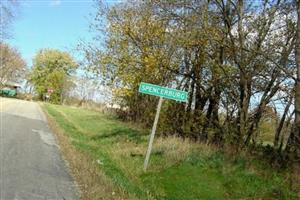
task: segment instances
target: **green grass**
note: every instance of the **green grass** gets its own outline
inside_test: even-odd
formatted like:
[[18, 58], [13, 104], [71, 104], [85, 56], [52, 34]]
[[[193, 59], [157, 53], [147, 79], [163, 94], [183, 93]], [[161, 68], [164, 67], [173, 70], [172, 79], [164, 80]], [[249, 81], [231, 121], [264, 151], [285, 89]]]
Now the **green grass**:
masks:
[[111, 178], [116, 186], [121, 188], [134, 198], [141, 199], [166, 199], [171, 200], [208, 199], [297, 199], [296, 194], [290, 191], [284, 180], [284, 175], [266, 167], [260, 161], [248, 160], [242, 157], [232, 158], [207, 145], [200, 144], [196, 144], [174, 138], [160, 139], [156, 138], [150, 162], [149, 170], [145, 173], [142, 169], [145, 151], [147, 146], [148, 130], [142, 130], [117, 120], [113, 117], [96, 112], [75, 108], [45, 104], [44, 107], [50, 116], [52, 116], [69, 137], [75, 147], [81, 151], [91, 156], [94, 160], [99, 162], [99, 170], [102, 170], [107, 176]]

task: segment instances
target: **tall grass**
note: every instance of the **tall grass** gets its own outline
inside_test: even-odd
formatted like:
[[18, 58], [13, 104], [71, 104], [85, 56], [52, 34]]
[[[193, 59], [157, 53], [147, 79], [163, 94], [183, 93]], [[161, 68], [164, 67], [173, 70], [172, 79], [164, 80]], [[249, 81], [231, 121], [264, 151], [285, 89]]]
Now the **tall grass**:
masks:
[[258, 160], [252, 159], [249, 160], [247, 156], [234, 156], [221, 152], [212, 146], [208, 145], [195, 143], [175, 137], [159, 138], [155, 138], [148, 171], [144, 172], [142, 168], [149, 135], [149, 130], [140, 129], [117, 120], [112, 116], [105, 115], [98, 112], [69, 107], [49, 105], [47, 104], [45, 108], [51, 116], [55, 119], [57, 123], [65, 132], [74, 147], [92, 158], [93, 162], [97, 163], [98, 169], [108, 177], [116, 187], [123, 191], [132, 198], [143, 199], [168, 199], [173, 200], [180, 199], [297, 199], [297, 194], [289, 189], [283, 172], [276, 172]]

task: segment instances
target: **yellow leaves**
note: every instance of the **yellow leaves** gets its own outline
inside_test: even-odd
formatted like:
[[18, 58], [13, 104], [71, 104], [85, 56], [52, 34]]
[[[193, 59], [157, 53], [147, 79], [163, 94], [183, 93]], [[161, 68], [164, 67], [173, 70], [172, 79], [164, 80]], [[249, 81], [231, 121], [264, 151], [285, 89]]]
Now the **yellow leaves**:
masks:
[[112, 90], [114, 96], [125, 98], [125, 97], [129, 97], [133, 96], [134, 92], [135, 93], [132, 89], [126, 88], [116, 88]]
[[33, 60], [33, 65], [37, 67], [38, 66], [45, 67], [43, 68], [61, 69], [66, 70], [64, 71], [71, 70], [77, 68], [78, 64], [75, 61], [70, 55], [69, 53], [54, 49], [41, 49], [36, 55]]
[[145, 65], [145, 73], [148, 74], [152, 74], [155, 69], [156, 68], [158, 64], [156, 58], [154, 56], [150, 55], [146, 56], [148, 57], [145, 57], [144, 61]]
[[30, 80], [40, 97], [42, 96], [46, 89], [50, 87], [55, 89], [55, 94], [58, 100], [62, 90], [64, 81], [67, 75], [71, 74], [78, 66], [72, 57], [67, 52], [63, 52], [55, 49], [41, 49], [33, 59], [33, 66], [32, 70], [30, 74]]
[[26, 67], [26, 63], [23, 59], [21, 55], [18, 51], [18, 50], [5, 43], [1, 42], [0, 43], [0, 85], [5, 81], [9, 80], [12, 81], [18, 81], [23, 78], [24, 78]]

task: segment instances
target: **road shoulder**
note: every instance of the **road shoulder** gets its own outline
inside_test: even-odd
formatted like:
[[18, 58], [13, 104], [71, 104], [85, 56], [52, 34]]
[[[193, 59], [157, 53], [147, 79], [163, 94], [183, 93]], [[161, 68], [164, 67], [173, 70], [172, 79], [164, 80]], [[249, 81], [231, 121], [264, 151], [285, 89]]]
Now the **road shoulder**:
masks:
[[103, 199], [105, 200], [110, 199], [112, 200], [127, 199], [125, 194], [121, 191], [116, 191], [115, 187], [111, 179], [106, 176], [101, 170], [96, 162], [86, 154], [82, 152], [75, 148], [70, 139], [64, 131], [58, 124], [55, 120], [47, 111], [43, 105], [41, 105], [44, 112], [50, 128], [55, 135], [57, 140], [64, 159], [68, 163], [71, 173], [78, 185], [80, 193], [80, 199], [89, 200], [95, 199], [96, 200]]

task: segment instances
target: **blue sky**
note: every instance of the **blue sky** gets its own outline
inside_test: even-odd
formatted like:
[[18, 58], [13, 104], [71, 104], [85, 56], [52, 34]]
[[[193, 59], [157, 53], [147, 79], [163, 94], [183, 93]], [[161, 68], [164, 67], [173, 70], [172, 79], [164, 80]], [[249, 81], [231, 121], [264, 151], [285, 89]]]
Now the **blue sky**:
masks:
[[[12, 26], [13, 32], [13, 38], [8, 41], [8, 42], [19, 50], [30, 67], [33, 56], [40, 48], [54, 48], [69, 51], [74, 50], [80, 39], [90, 40], [91, 36], [89, 30], [89, 26], [91, 18], [90, 14], [94, 12], [94, 2], [90, 0], [22, 0], [20, 8], [20, 14]], [[73, 52], [74, 56], [79, 56], [74, 52]]]

